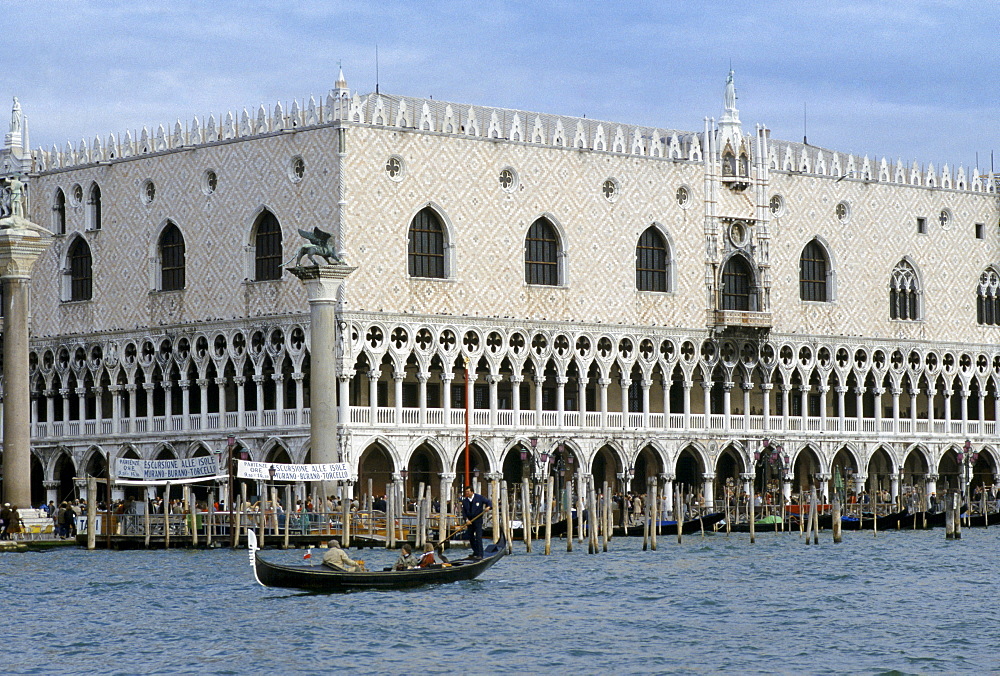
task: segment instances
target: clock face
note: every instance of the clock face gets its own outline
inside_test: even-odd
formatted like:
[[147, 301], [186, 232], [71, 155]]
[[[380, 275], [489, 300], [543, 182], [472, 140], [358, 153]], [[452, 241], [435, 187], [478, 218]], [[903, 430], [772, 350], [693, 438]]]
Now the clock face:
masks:
[[730, 227], [730, 238], [734, 246], [741, 247], [745, 245], [747, 237], [747, 229], [744, 223], [740, 222], [735, 222]]

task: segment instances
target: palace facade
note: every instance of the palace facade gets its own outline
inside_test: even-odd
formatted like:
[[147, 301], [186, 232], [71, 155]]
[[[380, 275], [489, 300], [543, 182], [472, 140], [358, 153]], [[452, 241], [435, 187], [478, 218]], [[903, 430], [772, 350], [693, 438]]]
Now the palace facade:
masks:
[[871, 158], [772, 138], [765, 126], [743, 129], [730, 72], [719, 117], [686, 132], [389, 95], [351, 93], [342, 75], [327, 97], [202, 118], [30, 151], [27, 129], [11, 125], [0, 160], [3, 177], [19, 176], [27, 186], [27, 217], [53, 231], [55, 242], [37, 265], [32, 280], [31, 354], [33, 499], [59, 499], [79, 490], [73, 477], [105, 474], [109, 457], [188, 458], [224, 450], [230, 436], [252, 460], [310, 462], [310, 329], [306, 291], [287, 270], [303, 240], [296, 231], [331, 233], [340, 256], [357, 269], [346, 281], [338, 311], [339, 449], [363, 488], [401, 480], [411, 493], [420, 481], [446, 492], [463, 464], [467, 425], [476, 473], [505, 477], [593, 475], [597, 483], [645, 490], [647, 477], [657, 477], [666, 493], [681, 488], [718, 496], [724, 483], [783, 484], [786, 493], [816, 483], [824, 490], [927, 490], [994, 483], [1000, 462], [995, 436], [1000, 403], [999, 201], [993, 177], [974, 170]]

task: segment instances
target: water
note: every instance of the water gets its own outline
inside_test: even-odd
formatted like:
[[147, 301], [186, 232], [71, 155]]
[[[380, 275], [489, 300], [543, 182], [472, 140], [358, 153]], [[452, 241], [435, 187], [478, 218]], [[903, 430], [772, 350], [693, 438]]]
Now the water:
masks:
[[[610, 552], [592, 556], [580, 545], [569, 555], [562, 540], [554, 542], [554, 555], [525, 554], [522, 545], [476, 581], [402, 591], [316, 595], [260, 587], [253, 579], [245, 550], [93, 552], [68, 548], [44, 553], [0, 554], [4, 647], [0, 670], [6, 674], [263, 673], [498, 673], [777, 673], [781, 674], [1000, 673], [1000, 640], [998, 551], [1000, 528], [964, 530], [961, 542], [946, 542], [943, 532], [844, 533], [844, 543], [834, 546], [825, 532], [820, 546], [805, 546], [797, 534], [760, 534], [753, 546], [745, 535], [673, 538], [661, 537], [658, 551], [641, 551], [641, 539], [615, 538]], [[302, 551], [267, 550], [265, 557], [288, 562], [300, 560]], [[380, 565], [396, 555], [381, 551], [364, 552], [368, 564]]]

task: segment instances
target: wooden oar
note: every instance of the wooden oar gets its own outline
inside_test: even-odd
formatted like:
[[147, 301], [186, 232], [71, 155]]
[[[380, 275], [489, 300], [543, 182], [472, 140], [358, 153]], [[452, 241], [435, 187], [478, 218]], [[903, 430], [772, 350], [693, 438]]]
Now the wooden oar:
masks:
[[484, 509], [481, 513], [471, 519], [465, 524], [460, 527], [448, 535], [446, 538], [439, 540], [437, 544], [440, 545], [449, 540], [463, 530], [472, 522], [478, 519], [484, 515], [488, 511]]

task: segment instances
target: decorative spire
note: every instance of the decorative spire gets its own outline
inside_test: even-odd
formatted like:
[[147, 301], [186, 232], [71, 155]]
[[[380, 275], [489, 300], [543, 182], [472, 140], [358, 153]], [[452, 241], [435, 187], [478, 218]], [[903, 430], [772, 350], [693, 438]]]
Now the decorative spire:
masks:
[[347, 89], [347, 84], [342, 68], [338, 62], [339, 72], [338, 77], [335, 83], [335, 89]]

